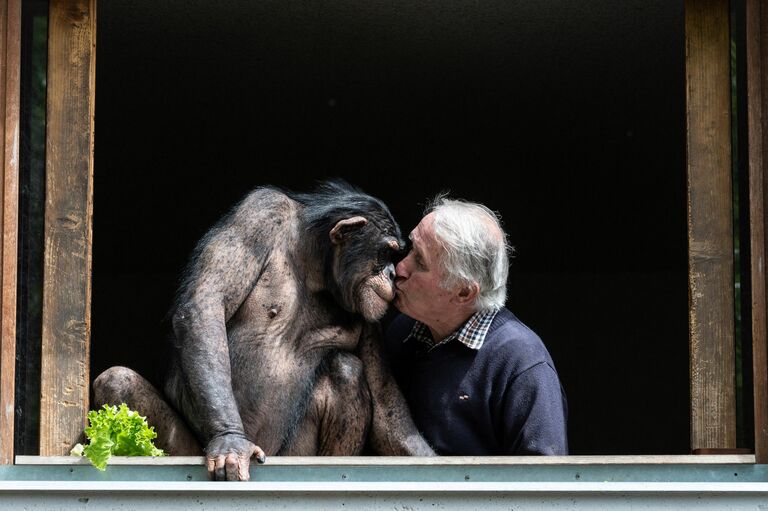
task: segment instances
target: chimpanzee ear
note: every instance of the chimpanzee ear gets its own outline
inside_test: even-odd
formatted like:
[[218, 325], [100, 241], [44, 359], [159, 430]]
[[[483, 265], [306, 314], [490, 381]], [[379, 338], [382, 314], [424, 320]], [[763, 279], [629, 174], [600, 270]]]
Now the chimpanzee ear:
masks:
[[333, 244], [340, 244], [344, 239], [344, 235], [355, 229], [362, 227], [368, 223], [366, 218], [359, 216], [349, 218], [340, 221], [330, 230], [330, 238]]

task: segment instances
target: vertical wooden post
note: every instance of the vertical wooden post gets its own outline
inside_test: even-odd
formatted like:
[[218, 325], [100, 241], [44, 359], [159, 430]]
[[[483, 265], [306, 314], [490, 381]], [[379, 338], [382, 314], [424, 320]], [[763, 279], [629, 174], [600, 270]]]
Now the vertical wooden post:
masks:
[[734, 448], [736, 441], [735, 397], [734, 311], [731, 155], [729, 0], [685, 0], [688, 204], [691, 410], [691, 448]]
[[13, 463], [14, 433], [14, 399], [16, 348], [16, 280], [19, 147], [21, 0], [0, 0], [0, 107], [3, 121], [0, 130], [0, 146], [3, 157], [3, 170], [0, 193], [0, 218], [2, 233], [0, 244], [0, 464]]
[[755, 443], [756, 463], [768, 464], [768, 333], [767, 316], [766, 256], [768, 249], [766, 235], [766, 201], [768, 197], [768, 51], [768, 8], [762, 6], [762, 0], [748, 0], [746, 5], [747, 83], [748, 160], [749, 168], [751, 260], [753, 364]]
[[49, 26], [47, 104], [46, 182], [45, 240], [41, 366], [40, 455], [65, 455], [84, 429], [89, 402], [89, 379], [93, 157], [96, 20], [96, 0], [51, 0], [49, 7]]

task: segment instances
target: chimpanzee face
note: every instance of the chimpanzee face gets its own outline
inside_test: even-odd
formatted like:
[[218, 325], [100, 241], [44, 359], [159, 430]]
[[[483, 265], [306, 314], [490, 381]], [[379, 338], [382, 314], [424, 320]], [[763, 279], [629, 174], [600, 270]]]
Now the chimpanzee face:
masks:
[[366, 221], [359, 223], [338, 242], [335, 242], [334, 276], [341, 296], [342, 305], [348, 310], [359, 313], [368, 321], [378, 321], [386, 312], [394, 296], [395, 265], [402, 255], [405, 245], [397, 226], [388, 221], [383, 226], [381, 221], [371, 222]]

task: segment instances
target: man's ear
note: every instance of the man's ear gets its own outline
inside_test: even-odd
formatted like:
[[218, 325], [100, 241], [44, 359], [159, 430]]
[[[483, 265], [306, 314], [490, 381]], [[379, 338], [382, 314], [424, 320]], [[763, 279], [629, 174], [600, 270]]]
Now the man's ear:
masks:
[[456, 299], [463, 304], [470, 304], [474, 302], [480, 291], [479, 286], [476, 282], [473, 282], [469, 284], [463, 284], [460, 286], [456, 295]]
[[349, 218], [339, 221], [331, 230], [329, 235], [332, 243], [335, 244], [339, 244], [343, 242], [346, 234], [355, 229], [360, 228], [367, 224], [368, 222], [366, 218], [359, 216]]

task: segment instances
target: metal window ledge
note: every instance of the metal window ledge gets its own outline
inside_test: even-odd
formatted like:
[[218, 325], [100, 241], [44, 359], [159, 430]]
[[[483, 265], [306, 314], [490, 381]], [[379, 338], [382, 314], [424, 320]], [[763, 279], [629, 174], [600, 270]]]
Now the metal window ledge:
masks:
[[250, 482], [208, 482], [202, 458], [113, 458], [105, 472], [95, 470], [85, 459], [67, 458], [17, 457], [17, 465], [0, 467], [0, 509], [187, 509], [261, 509], [385, 509], [408, 510], [461, 509], [505, 510], [572, 509], [659, 509], [666, 508], [706, 510], [768, 510], [768, 465], [754, 465], [754, 457], [726, 456], [620, 457], [599, 456], [551, 458], [385, 458], [373, 457], [339, 458], [270, 458], [265, 465], [252, 467]]

